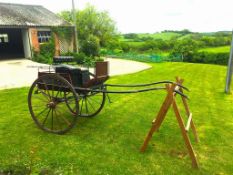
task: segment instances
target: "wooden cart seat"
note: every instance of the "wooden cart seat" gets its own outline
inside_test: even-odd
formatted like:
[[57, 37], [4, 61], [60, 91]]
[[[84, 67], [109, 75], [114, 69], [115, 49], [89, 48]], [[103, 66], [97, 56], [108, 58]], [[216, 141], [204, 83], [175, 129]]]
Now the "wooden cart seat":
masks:
[[104, 61], [105, 62], [96, 62], [95, 65], [95, 74], [91, 74], [92, 78], [88, 81], [83, 84], [84, 87], [89, 87], [97, 85], [102, 84], [109, 78], [109, 69], [108, 62]]
[[64, 74], [68, 75], [69, 78], [67, 79], [67, 76], [65, 77], [72, 85], [76, 87], [83, 87], [87, 88], [92, 86], [96, 86], [97, 85], [102, 84], [109, 78], [108, 71], [108, 62], [96, 62], [95, 65], [95, 73], [93, 74], [91, 73], [87, 70], [82, 70], [79, 68], [67, 65], [60, 65], [55, 67], [55, 72], [59, 74]]

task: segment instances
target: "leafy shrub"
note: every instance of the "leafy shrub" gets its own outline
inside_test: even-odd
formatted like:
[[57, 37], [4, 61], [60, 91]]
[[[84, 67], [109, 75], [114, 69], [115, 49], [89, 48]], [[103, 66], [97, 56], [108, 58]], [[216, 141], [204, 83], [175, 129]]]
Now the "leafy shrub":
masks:
[[119, 49], [114, 49], [113, 52], [115, 54], [119, 54], [123, 53], [123, 50]]
[[53, 58], [55, 51], [55, 46], [53, 37], [51, 37], [50, 41], [47, 43], [40, 44], [40, 52], [35, 52], [35, 50], [33, 56], [32, 60], [40, 63], [52, 64], [53, 60]]
[[108, 49], [104, 48], [103, 48], [101, 49], [100, 50], [100, 55], [107, 55], [108, 53]]
[[45, 64], [49, 63], [48, 58], [40, 54], [35, 52], [32, 60], [39, 63], [45, 63]]
[[74, 58], [74, 60], [75, 60], [77, 64], [84, 64], [86, 59], [87, 59], [87, 57], [84, 53], [80, 52], [81, 53], [74, 53], [72, 54]]
[[85, 61], [84, 59], [84, 64], [83, 65], [87, 67], [93, 67], [94, 66], [94, 62], [95, 62], [93, 58], [89, 57], [86, 57]]
[[117, 39], [111, 39], [113, 40], [109, 40], [106, 44], [106, 47], [108, 50], [121, 49], [120, 43], [121, 44]]
[[123, 52], [129, 52], [131, 49], [130, 45], [128, 43], [122, 42], [120, 44], [121, 49], [122, 47]]
[[61, 53], [61, 56], [74, 56], [74, 52], [67, 52], [65, 53]]
[[72, 56], [74, 57], [74, 61], [78, 64], [83, 65], [88, 67], [92, 67], [94, 66], [94, 62], [97, 60], [101, 61], [104, 59], [100, 57], [97, 57], [97, 59], [94, 57], [89, 57], [82, 52], [77, 53], [73, 52], [68, 52], [66, 53], [61, 54], [64, 56]]
[[102, 57], [99, 57], [95, 58], [95, 61], [104, 61], [104, 58]]
[[40, 54], [45, 56], [46, 57], [53, 57], [55, 52], [55, 48], [54, 44], [48, 43], [44, 43], [40, 45]]
[[100, 48], [100, 43], [99, 39], [95, 36], [94, 35], [90, 35], [87, 40], [86, 40], [82, 42], [81, 51], [86, 55], [90, 57], [99, 56]]

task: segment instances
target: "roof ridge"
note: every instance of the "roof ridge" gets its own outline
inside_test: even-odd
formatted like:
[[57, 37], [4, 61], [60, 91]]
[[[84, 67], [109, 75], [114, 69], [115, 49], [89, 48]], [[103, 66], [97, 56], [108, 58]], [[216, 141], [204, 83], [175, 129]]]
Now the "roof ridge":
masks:
[[0, 6], [1, 4], [6, 5], [11, 5], [24, 6], [32, 6], [39, 7], [37, 6], [42, 7], [44, 7], [42, 5], [38, 5], [28, 4], [22, 4], [14, 3], [0, 2]]

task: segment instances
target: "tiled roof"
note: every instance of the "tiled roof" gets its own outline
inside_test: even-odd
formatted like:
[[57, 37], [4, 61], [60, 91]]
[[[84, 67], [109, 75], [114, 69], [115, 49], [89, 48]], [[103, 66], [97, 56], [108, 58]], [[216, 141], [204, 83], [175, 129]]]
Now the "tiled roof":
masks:
[[34, 5], [11, 4], [9, 3], [0, 3], [0, 27], [4, 26], [7, 27], [32, 27], [32, 26], [36, 27], [65, 26], [71, 26], [71, 24], [62, 19], [52, 12], [42, 6]]

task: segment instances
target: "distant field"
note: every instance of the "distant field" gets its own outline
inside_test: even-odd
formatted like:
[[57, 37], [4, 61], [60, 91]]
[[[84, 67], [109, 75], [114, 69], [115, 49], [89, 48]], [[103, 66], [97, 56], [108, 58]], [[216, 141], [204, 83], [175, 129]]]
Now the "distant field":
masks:
[[220, 46], [222, 47], [218, 47], [204, 48], [199, 50], [199, 52], [203, 52], [204, 50], [204, 52], [219, 53], [223, 53], [230, 52], [230, 46]]
[[190, 38], [194, 35], [192, 34], [186, 34], [188, 35], [181, 36], [177, 39], [180, 40], [181, 40]]
[[[154, 39], [171, 40], [169, 39], [181, 37], [182, 35], [178, 33], [168, 32], [165, 33], [152, 33], [154, 34], [146, 33], [141, 33], [137, 34], [138, 36], [138, 38], [150, 37]], [[133, 42], [133, 39], [127, 39], [122, 36], [121, 35], [120, 41], [127, 42]]]
[[[171, 32], [168, 32], [164, 33], [156, 33], [152, 34], [146, 33], [137, 34], [138, 36], [138, 38], [150, 37], [154, 39], [170, 40], [171, 39], [176, 37], [177, 38], [181, 36], [181, 34]], [[127, 39], [122, 36], [120, 39], [120, 41], [125, 42], [130, 45], [135, 46], [139, 46], [145, 43], [143, 42], [145, 41], [135, 41], [132, 39]]]
[[[206, 37], [216, 42], [218, 42], [214, 40], [220, 36], [219, 40], [220, 39], [225, 41], [222, 44], [226, 44], [229, 43], [229, 39], [231, 38], [227, 38], [227, 32], [217, 33], [194, 33], [164, 32], [158, 33], [138, 33], [130, 37], [130, 35], [121, 35], [120, 41], [127, 44], [131, 47], [131, 51], [142, 54], [148, 54], [155, 55], [168, 56], [172, 50], [173, 49], [172, 44], [172, 43], [176, 43], [176, 41], [182, 41], [180, 40], [190, 39], [200, 44], [203, 42], [201, 37]], [[226, 45], [224, 46], [214, 47], [210, 47], [206, 46], [207, 48], [201, 47], [203, 48], [199, 48], [198, 52], [206, 52], [214, 54], [223, 53], [229, 54], [230, 50], [230, 45]], [[159, 49], [158, 45], [161, 44], [167, 43], [172, 45], [165, 51]], [[167, 42], [163, 42], [159, 43], [160, 41], [156, 41], [159, 44], [157, 45], [155, 44], [154, 48], [157, 48], [153, 50], [151, 46], [150, 45], [154, 43], [149, 41], [155, 41], [156, 39], [165, 41]], [[141, 53], [143, 49], [144, 51], [145, 49], [145, 53]], [[124, 38], [124, 36], [128, 37], [129, 38]], [[228, 42], [225, 42], [226, 39]], [[229, 37], [231, 37], [230, 34]]]
[[145, 37], [151, 37], [155, 39], [159, 39], [168, 40], [172, 39], [172, 38], [181, 36], [181, 34], [171, 32], [167, 32], [165, 33], [161, 33], [147, 34], [138, 34], [140, 38]]
[[139, 46], [143, 44], [144, 44], [144, 42], [140, 42], [132, 41], [126, 41], [126, 43], [132, 46]]

